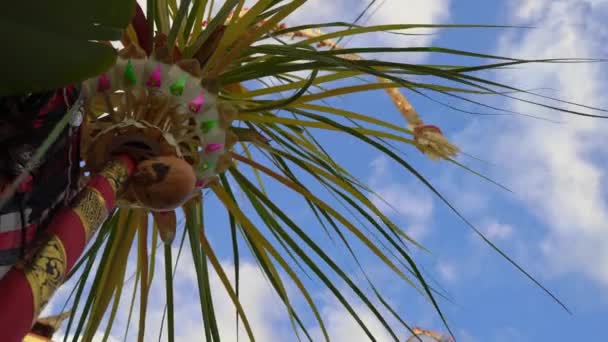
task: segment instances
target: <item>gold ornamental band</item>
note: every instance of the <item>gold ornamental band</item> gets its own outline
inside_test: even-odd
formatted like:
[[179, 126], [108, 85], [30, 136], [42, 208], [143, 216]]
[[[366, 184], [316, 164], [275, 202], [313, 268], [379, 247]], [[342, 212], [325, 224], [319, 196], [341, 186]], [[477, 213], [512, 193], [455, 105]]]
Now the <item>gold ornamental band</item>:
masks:
[[72, 210], [76, 213], [80, 220], [85, 231], [85, 238], [87, 242], [95, 232], [103, 223], [106, 219], [108, 215], [105, 199], [99, 191], [92, 187], [86, 187], [81, 193], [74, 204]]
[[118, 160], [113, 160], [101, 171], [100, 175], [107, 179], [115, 194], [119, 194], [124, 188], [124, 186], [129, 177], [128, 169], [125, 164]]
[[25, 276], [31, 288], [33, 296], [34, 313], [34, 317], [38, 317], [38, 315], [47, 303], [56, 290], [63, 282], [66, 275], [67, 261], [66, 253], [62, 241], [54, 234], [50, 239], [35, 255], [29, 263], [25, 266], [24, 271]]

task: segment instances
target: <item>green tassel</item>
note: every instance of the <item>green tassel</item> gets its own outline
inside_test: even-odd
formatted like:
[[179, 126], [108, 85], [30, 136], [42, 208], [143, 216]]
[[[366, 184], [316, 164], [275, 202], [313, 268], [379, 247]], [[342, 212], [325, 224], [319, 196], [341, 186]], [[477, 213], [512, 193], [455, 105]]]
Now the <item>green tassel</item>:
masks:
[[202, 132], [206, 134], [207, 133], [217, 126], [218, 122], [217, 120], [211, 120], [209, 121], [205, 121], [200, 124], [200, 128], [202, 131]]
[[182, 75], [174, 82], [170, 85], [170, 91], [173, 95], [177, 96], [181, 96], [183, 93], [185, 86], [187, 78], [187, 75]]
[[211, 164], [207, 162], [203, 163], [199, 166], [199, 171], [200, 173], [204, 173], [205, 172], [211, 168]]
[[137, 82], [135, 71], [132, 64], [131, 60], [129, 60], [126, 67], [124, 74], [125, 81], [128, 86], [132, 86], [136, 84]]

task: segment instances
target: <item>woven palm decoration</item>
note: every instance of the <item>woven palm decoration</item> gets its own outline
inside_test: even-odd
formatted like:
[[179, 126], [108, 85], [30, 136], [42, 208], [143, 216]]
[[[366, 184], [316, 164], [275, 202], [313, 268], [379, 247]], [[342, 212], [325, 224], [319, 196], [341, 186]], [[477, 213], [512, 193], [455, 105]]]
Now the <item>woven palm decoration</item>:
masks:
[[[122, 52], [115, 66], [106, 72], [85, 82], [87, 97], [87, 116], [82, 140], [84, 153], [83, 157], [88, 171], [97, 172], [117, 152], [127, 152], [137, 157], [144, 158], [163, 156], [179, 158], [191, 165], [197, 177], [192, 191], [192, 195], [213, 180], [217, 174], [226, 168], [226, 134], [232, 115], [229, 105], [220, 106], [216, 95], [202, 86], [198, 61], [191, 59], [175, 64], [167, 64], [141, 53], [131, 53], [130, 57], [127, 50]], [[123, 198], [123, 205], [147, 208], [134, 190], [133, 196]], [[175, 203], [165, 208], [154, 207], [149, 209], [170, 210], [186, 201]]]

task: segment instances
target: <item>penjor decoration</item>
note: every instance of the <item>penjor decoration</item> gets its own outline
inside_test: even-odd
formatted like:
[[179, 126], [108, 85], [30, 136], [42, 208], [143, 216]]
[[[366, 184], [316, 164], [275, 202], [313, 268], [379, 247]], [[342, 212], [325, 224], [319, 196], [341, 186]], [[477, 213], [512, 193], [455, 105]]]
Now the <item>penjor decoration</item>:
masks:
[[[260, 140], [260, 135], [248, 138], [252, 131], [241, 131], [239, 136], [233, 132], [232, 121], [237, 119], [237, 109], [230, 103], [219, 98], [216, 82], [202, 78], [201, 55], [190, 59], [171, 58], [162, 53], [162, 47], [153, 53], [147, 52], [138, 43], [127, 43], [111, 68], [83, 82], [81, 91], [84, 102], [84, 112], [79, 127], [81, 170], [80, 184], [86, 184], [69, 207], [55, 215], [45, 231], [46, 236], [32, 254], [11, 270], [0, 282], [0, 302], [4, 304], [0, 314], [0, 330], [4, 341], [17, 342], [23, 337], [53, 294], [61, 285], [84, 250], [87, 243], [115, 208], [143, 210], [144, 215], [151, 213], [162, 241], [168, 245], [174, 240], [176, 227], [176, 210], [198, 196], [203, 188], [216, 186], [218, 176], [232, 165], [232, 148], [238, 140]], [[413, 125], [416, 141], [421, 146], [430, 145], [421, 139], [426, 127], [402, 95], [389, 87], [388, 92], [398, 108], [409, 105], [403, 116]], [[437, 159], [455, 154], [454, 148], [447, 152], [427, 153]], [[238, 83], [226, 89], [238, 93], [246, 89]], [[286, 29], [285, 25], [279, 25], [278, 29]], [[155, 43], [162, 43], [161, 36]], [[302, 37], [306, 31], [298, 31]], [[239, 16], [248, 12], [246, 8]]]
[[[201, 86], [200, 67], [196, 60], [186, 60], [176, 64], [167, 64], [146, 55], [136, 48], [122, 50], [116, 65], [106, 72], [85, 82], [83, 86], [85, 97], [85, 118], [81, 128], [81, 156], [84, 174], [90, 173], [95, 175], [76, 199], [72, 207], [59, 213], [49, 225], [48, 232], [49, 236], [35, 255], [10, 271], [0, 283], [0, 300], [3, 304], [0, 331], [7, 331], [12, 327], [13, 336], [4, 335], [7, 341], [18, 341], [26, 332], [46, 303], [61, 284], [97, 228], [101, 226], [114, 207], [137, 208], [152, 211], [158, 223], [160, 237], [166, 243], [171, 243], [175, 234], [175, 209], [181, 206], [203, 188], [211, 184], [218, 173], [229, 166], [227, 133], [232, 112], [229, 107], [219, 104], [217, 96]], [[81, 234], [67, 234], [75, 230]]]
[[[173, 280], [179, 257], [172, 259], [177, 235], [190, 247], [206, 341], [220, 340], [211, 279], [219, 278], [250, 340], [256, 340], [238, 293], [246, 280], [240, 279], [238, 262], [243, 254], [254, 259], [284, 305], [297, 337], [312, 339], [301, 318], [313, 314], [320, 332], [330, 340], [316, 297], [310, 293], [305, 275], [331, 293], [345, 308], [370, 340], [378, 339], [361, 318], [361, 306], [396, 340], [402, 339], [406, 328], [415, 340], [449, 341], [448, 337], [405, 325], [399, 307], [390, 307], [378, 283], [361, 268], [362, 278], [354, 279], [339, 262], [347, 250], [356, 261], [361, 251], [380, 260], [373, 268], [382, 268], [429, 299], [451, 335], [451, 331], [436, 299], [442, 293], [426, 280], [411, 252], [423, 247], [377, 205], [374, 190], [339, 160], [352, 153], [359, 162], [370, 151], [393, 161], [456, 210], [417, 169], [402, 148], [413, 147], [431, 159], [464, 167], [456, 158], [462, 151], [449, 141], [446, 126], [423, 120], [403, 91], [433, 99], [433, 95], [451, 95], [469, 104], [477, 102], [467, 97], [516, 93], [518, 88], [484, 80], [476, 71], [532, 62], [437, 47], [348, 47], [339, 43], [359, 35], [408, 33], [442, 26], [402, 24], [363, 26], [359, 23], [286, 24], [307, 0], [147, 1], [145, 14], [135, 1], [109, 0], [70, 1], [58, 0], [46, 5], [41, 2], [16, 2], [5, 12], [20, 19], [0, 21], [10, 31], [3, 36], [8, 49], [0, 66], [5, 67], [0, 93], [0, 113], [0, 342], [20, 342], [55, 292], [72, 274], [78, 276], [78, 295], [69, 299], [73, 312], [66, 327], [66, 335], [91, 342], [103, 323], [110, 334], [125, 284], [129, 283], [139, 304], [138, 325], [129, 331], [144, 342], [151, 285], [164, 280], [166, 315], [160, 334], [174, 341], [176, 324]], [[437, 53], [484, 61], [462, 65], [402, 63], [400, 58], [385, 59], [382, 54]], [[211, 230], [204, 228], [203, 189], [225, 210], [226, 226]], [[304, 225], [283, 207], [292, 194], [316, 221]], [[335, 99], [350, 95], [372, 102], [364, 106], [347, 106]], [[339, 139], [348, 139], [362, 147], [338, 151], [331, 145]], [[376, 106], [375, 90], [385, 91], [394, 106]], [[223, 265], [224, 257], [231, 254], [234, 262], [234, 277]], [[404, 118], [408, 126], [390, 121], [391, 110]], [[223, 239], [221, 246], [231, 246], [232, 253], [217, 253], [217, 241]], [[134, 278], [127, 273], [128, 260], [137, 263]], [[347, 284], [352, 292], [346, 296], [336, 283]], [[183, 216], [185, 223], [179, 235], [176, 227]], [[164, 278], [154, 270], [163, 264]], [[157, 262], [160, 249], [164, 252], [164, 262]], [[386, 320], [387, 308], [395, 317]], [[209, 240], [210, 231], [220, 235]], [[38, 63], [42, 51], [46, 61]], [[71, 108], [80, 115], [70, 116]], [[84, 254], [88, 241], [92, 247]]]
[[97, 77], [86, 81], [84, 87], [88, 95], [86, 119], [83, 129], [82, 145], [83, 159], [87, 171], [98, 172], [115, 153], [122, 152], [132, 155], [140, 161], [146, 160], [138, 169], [135, 177], [126, 194], [119, 202], [120, 206], [145, 208], [156, 211], [168, 211], [179, 207], [197, 191], [211, 183], [217, 174], [226, 169], [227, 149], [227, 131], [234, 116], [228, 105], [220, 105], [217, 96], [202, 86], [199, 61], [193, 59], [181, 61], [175, 64], [166, 64], [153, 57], [147, 57], [143, 51], [132, 46], [120, 53], [120, 57], [114, 67]]

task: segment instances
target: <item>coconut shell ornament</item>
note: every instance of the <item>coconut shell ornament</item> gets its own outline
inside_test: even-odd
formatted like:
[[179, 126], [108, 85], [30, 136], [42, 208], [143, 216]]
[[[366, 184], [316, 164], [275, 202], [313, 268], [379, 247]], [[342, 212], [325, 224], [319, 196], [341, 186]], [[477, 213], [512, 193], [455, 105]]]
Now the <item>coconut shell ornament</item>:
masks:
[[195, 188], [196, 182], [196, 176], [192, 166], [182, 159], [172, 156], [162, 156], [146, 160], [142, 162], [137, 166], [137, 170], [133, 178], [133, 189], [135, 197], [140, 204], [150, 209], [159, 211], [175, 209], [185, 203], [192, 193]]
[[227, 129], [236, 114], [229, 106], [219, 103], [217, 95], [202, 86], [198, 60], [183, 60], [175, 64], [168, 64], [131, 47], [122, 51], [113, 67], [100, 75], [85, 82], [84, 88], [87, 93], [86, 113], [81, 150], [88, 172], [98, 172], [116, 153], [128, 153], [140, 162], [137, 173], [126, 191], [119, 200], [119, 205], [125, 207], [139, 207], [157, 211], [173, 210], [183, 204], [196, 191], [209, 183], [225, 168], [227, 159], [226, 138]]

